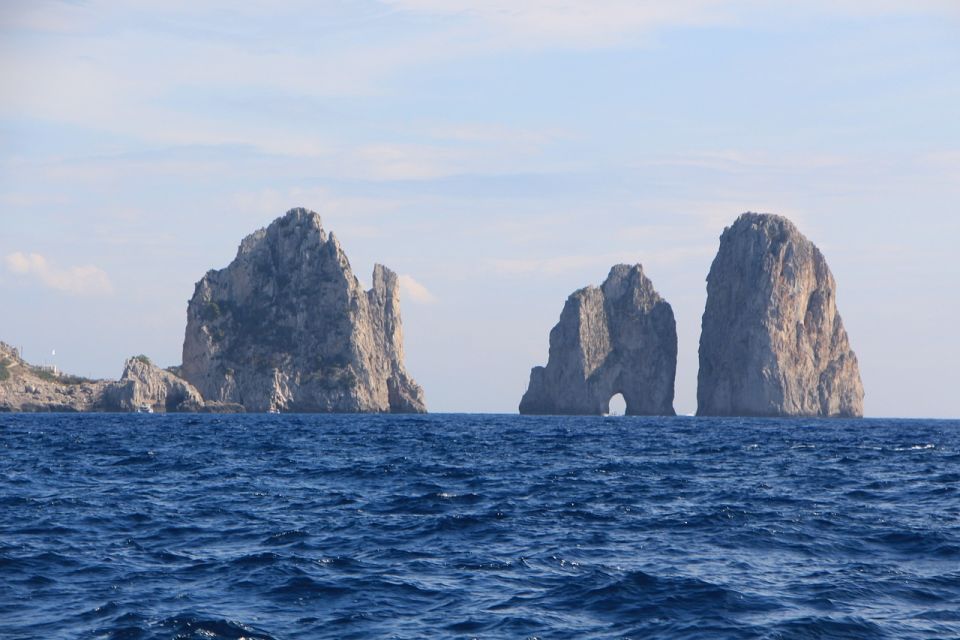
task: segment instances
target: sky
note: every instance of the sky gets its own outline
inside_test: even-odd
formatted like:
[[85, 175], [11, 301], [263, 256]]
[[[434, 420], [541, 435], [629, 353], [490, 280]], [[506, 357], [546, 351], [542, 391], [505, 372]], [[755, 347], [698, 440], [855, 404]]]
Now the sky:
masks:
[[401, 274], [407, 369], [424, 388], [431, 412], [515, 412], [533, 366], [546, 363], [549, 332], [570, 292], [602, 281], [614, 263], [640, 263], [677, 317], [679, 345], [675, 408], [682, 415], [696, 410], [697, 350], [707, 274], [723, 229], [745, 210], [787, 215], [823, 251], [838, 283], [838, 306], [860, 362], [867, 416], [957, 417], [960, 295], [960, 4], [953, 0], [671, 0], [344, 0], [272, 2], [145, 0], [139, 2], [4, 0], [0, 13], [0, 339], [23, 348], [26, 359], [82, 375], [117, 378], [127, 357], [144, 352], [162, 366], [180, 363], [187, 302], [205, 271], [229, 264], [242, 238], [297, 205], [315, 209], [339, 238], [360, 280], [368, 286], [376, 261]]

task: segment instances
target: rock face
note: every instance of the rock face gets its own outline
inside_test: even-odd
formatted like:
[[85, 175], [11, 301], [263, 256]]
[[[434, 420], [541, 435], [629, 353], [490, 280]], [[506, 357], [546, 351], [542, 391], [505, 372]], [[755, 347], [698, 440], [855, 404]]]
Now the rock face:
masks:
[[335, 236], [324, 231], [318, 214], [304, 209], [295, 209], [243, 240], [235, 260], [225, 269], [208, 272], [198, 284], [189, 305], [183, 352], [182, 374], [209, 401], [243, 404], [249, 411], [339, 412], [425, 412], [422, 389], [407, 375], [404, 366], [397, 275], [379, 264], [374, 268], [372, 289], [364, 292]]
[[602, 287], [589, 286], [575, 292], [567, 299], [558, 323], [550, 332], [549, 360], [546, 367], [537, 366], [532, 369], [528, 388], [519, 406], [520, 414], [559, 414], [598, 415], [607, 413], [611, 397], [620, 392], [625, 399], [627, 415], [675, 415], [672, 407], [677, 356], [677, 341], [675, 319], [670, 305], [660, 297], [640, 266], [617, 265], [613, 267]]
[[104, 409], [115, 411], [137, 411], [148, 407], [157, 412], [195, 412], [204, 410], [204, 400], [194, 386], [172, 373], [155, 366], [141, 356], [126, 360], [123, 374], [120, 380], [109, 385], [106, 389], [101, 403]]
[[50, 368], [31, 365], [22, 359], [16, 349], [0, 341], [0, 412], [71, 412], [99, 410], [103, 395], [110, 382], [103, 380], [89, 380], [73, 376], [60, 375]]
[[836, 284], [821, 252], [786, 218], [765, 214], [745, 213], [723, 232], [718, 253], [707, 276], [707, 299], [699, 348], [698, 415], [733, 416], [863, 416], [863, 389], [856, 360], [836, 306]]
[[49, 367], [35, 366], [23, 360], [17, 350], [0, 341], [0, 412], [133, 412], [149, 408], [155, 412], [204, 412], [231, 413], [242, 411], [242, 407], [223, 403], [205, 402], [196, 389], [186, 381], [169, 371], [154, 366], [143, 355], [127, 360], [122, 377], [117, 381], [88, 379], [61, 373]]

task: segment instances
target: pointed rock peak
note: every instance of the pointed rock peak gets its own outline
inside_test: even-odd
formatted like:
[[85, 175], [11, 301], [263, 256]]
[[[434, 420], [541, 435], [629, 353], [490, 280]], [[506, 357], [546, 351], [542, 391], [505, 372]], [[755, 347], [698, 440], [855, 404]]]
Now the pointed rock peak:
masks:
[[327, 251], [330, 255], [334, 257], [339, 265], [345, 269], [350, 270], [350, 262], [337, 237], [332, 230], [329, 234], [325, 234], [321, 229], [320, 234], [320, 242], [323, 243], [323, 250]]
[[326, 242], [327, 238], [322, 226], [321, 218], [316, 212], [303, 208], [290, 209], [284, 216], [276, 219], [267, 226], [252, 233], [243, 239], [238, 250], [237, 258], [255, 252], [267, 238], [287, 237], [306, 238], [312, 235], [321, 243]]
[[642, 265], [638, 264], [631, 265], [622, 263], [613, 266], [608, 275], [607, 280], [628, 278], [633, 274], [643, 274], [643, 270]]
[[286, 214], [274, 222], [274, 224], [291, 224], [302, 225], [318, 229], [322, 229], [322, 221], [320, 216], [317, 212], [301, 207], [289, 209]]
[[795, 226], [790, 219], [782, 215], [766, 212], [756, 212], [748, 211], [739, 215], [733, 225], [744, 224], [759, 224], [770, 225], [770, 224]]
[[731, 226], [726, 228], [725, 231], [740, 232], [750, 229], [761, 229], [767, 232], [767, 236], [775, 233], [782, 235], [793, 234], [802, 235], [794, 223], [786, 217], [780, 215], [769, 213], [765, 213], [745, 212], [739, 216]]
[[628, 288], [634, 288], [638, 286], [652, 289], [652, 284], [646, 277], [640, 264], [633, 265], [619, 264], [611, 268], [607, 278], [601, 286], [606, 296], [616, 297], [620, 297], [626, 292]]
[[267, 234], [290, 235], [302, 237], [308, 237], [313, 236], [319, 238], [320, 243], [327, 241], [327, 235], [323, 228], [320, 215], [314, 211], [303, 208], [293, 208], [269, 225], [267, 229]]
[[385, 266], [379, 263], [374, 265], [373, 278], [373, 289], [378, 292], [386, 292], [397, 289], [398, 283], [398, 276], [391, 270]]
[[642, 265], [638, 264], [633, 265], [619, 264], [612, 268], [605, 282], [601, 285], [601, 289], [608, 303], [630, 298], [632, 304], [636, 304], [646, 309], [662, 301], [661, 297], [655, 289], [651, 280], [645, 275]]

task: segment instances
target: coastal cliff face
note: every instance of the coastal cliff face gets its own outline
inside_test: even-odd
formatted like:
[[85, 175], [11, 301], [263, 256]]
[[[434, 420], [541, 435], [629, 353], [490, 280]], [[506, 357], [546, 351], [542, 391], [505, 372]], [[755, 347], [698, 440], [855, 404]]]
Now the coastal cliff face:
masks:
[[821, 252], [786, 218], [765, 214], [745, 213], [722, 233], [719, 250], [707, 278], [707, 299], [699, 348], [698, 415], [729, 416], [862, 416], [864, 394], [857, 362], [836, 306], [836, 284]]
[[120, 380], [109, 384], [106, 388], [100, 403], [105, 410], [127, 412], [142, 410], [148, 407], [156, 412], [194, 412], [206, 410], [204, 400], [194, 386], [170, 372], [155, 366], [142, 357], [134, 357], [127, 360]]
[[182, 373], [208, 401], [242, 404], [249, 411], [343, 412], [425, 412], [423, 392], [404, 369], [397, 275], [379, 264], [374, 268], [372, 289], [364, 292], [335, 236], [326, 233], [316, 212], [295, 208], [269, 225], [244, 239], [233, 262], [223, 270], [208, 272], [197, 285], [189, 306], [183, 353]]
[[196, 389], [187, 382], [170, 372], [156, 367], [141, 355], [127, 360], [122, 377], [117, 381], [87, 379], [60, 373], [51, 368], [32, 365], [22, 359], [16, 349], [0, 341], [0, 412], [133, 412], [149, 408], [156, 412], [224, 412], [237, 411], [236, 407], [205, 402]]
[[48, 368], [31, 365], [22, 359], [16, 349], [0, 341], [0, 412], [74, 412], [99, 410], [105, 390], [111, 383], [105, 380], [89, 380], [73, 376], [62, 376]]
[[676, 326], [672, 308], [658, 294], [640, 266], [618, 265], [612, 268], [605, 282], [599, 287], [591, 286], [578, 290], [567, 299], [558, 323], [550, 332], [549, 360], [546, 366], [532, 368], [528, 389], [520, 402], [520, 414], [600, 415], [608, 412], [610, 398], [619, 392], [624, 396], [627, 415], [674, 415], [673, 402], [677, 352]]

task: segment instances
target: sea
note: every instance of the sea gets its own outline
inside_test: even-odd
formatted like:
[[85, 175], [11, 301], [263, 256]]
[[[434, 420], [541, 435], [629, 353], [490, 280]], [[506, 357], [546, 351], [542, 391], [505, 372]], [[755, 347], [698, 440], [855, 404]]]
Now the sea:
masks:
[[0, 638], [9, 639], [591, 638], [960, 639], [960, 421], [902, 420], [817, 420], [606, 417], [525, 417], [513, 415], [0, 415]]

